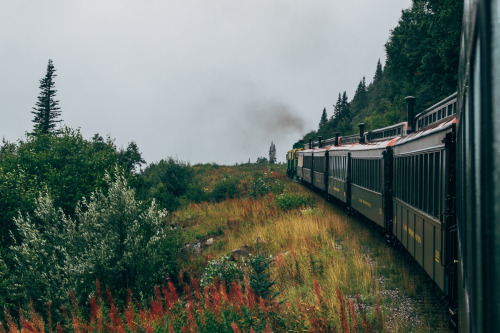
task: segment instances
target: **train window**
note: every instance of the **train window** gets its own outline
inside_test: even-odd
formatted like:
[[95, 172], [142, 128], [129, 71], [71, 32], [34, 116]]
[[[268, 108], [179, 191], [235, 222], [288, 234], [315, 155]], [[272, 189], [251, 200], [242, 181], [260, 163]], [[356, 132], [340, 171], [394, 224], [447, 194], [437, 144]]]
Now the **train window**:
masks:
[[368, 172], [365, 172], [365, 184], [366, 188], [371, 189], [372, 187], [371, 185], [372, 181], [372, 177], [369, 176], [371, 176], [373, 171], [372, 164], [372, 160], [366, 160], [366, 164], [368, 169]]
[[409, 190], [409, 196], [407, 202], [413, 205], [414, 205], [414, 194], [415, 196], [414, 189], [414, 178], [416, 174], [415, 172], [414, 165], [415, 156], [410, 156], [408, 162], [408, 170], [409, 174], [408, 177], [410, 186], [408, 190]]
[[436, 120], [436, 115], [437, 117], [436, 113], [433, 113], [433, 122], [437, 121]]
[[439, 110], [438, 111], [437, 121], [438, 120], [442, 119], [441, 118], [441, 114], [442, 110], [441, 109]]
[[430, 202], [431, 196], [429, 195], [431, 187], [431, 181], [430, 183], [431, 178], [430, 159], [430, 154], [425, 154], [424, 157], [424, 177], [425, 181], [423, 185], [423, 205], [424, 211], [429, 212], [430, 210]]
[[434, 216], [439, 217], [440, 215], [439, 206], [440, 190], [441, 182], [441, 178], [439, 173], [440, 153], [441, 152], [436, 152], [434, 157], [434, 173], [435, 177], [434, 182], [434, 196], [433, 194], [434, 202], [434, 208], [433, 212]]
[[424, 195], [425, 174], [425, 170], [424, 155], [420, 155], [419, 158], [419, 164], [418, 169], [419, 167], [419, 172], [418, 191], [419, 191], [418, 196], [418, 207], [422, 210], [423, 210], [424, 204], [424, 199], [423, 195]]

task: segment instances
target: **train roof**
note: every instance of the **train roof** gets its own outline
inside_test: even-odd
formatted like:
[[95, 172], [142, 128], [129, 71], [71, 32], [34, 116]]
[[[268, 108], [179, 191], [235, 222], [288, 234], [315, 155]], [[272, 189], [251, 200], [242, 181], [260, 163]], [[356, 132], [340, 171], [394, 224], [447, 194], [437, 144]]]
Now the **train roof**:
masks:
[[383, 140], [368, 142], [360, 143], [357, 145], [352, 146], [352, 148], [350, 148], [350, 151], [358, 151], [373, 150], [384, 149], [387, 147], [392, 146], [395, 142], [401, 138], [402, 137], [393, 137], [395, 138], [391, 138]]
[[452, 115], [440, 120], [440, 121], [433, 123], [422, 129], [407, 135], [398, 139], [394, 144], [394, 146], [400, 145], [409, 142], [443, 131], [444, 131], [452, 127], [453, 124], [456, 123], [456, 119], [455, 115]]

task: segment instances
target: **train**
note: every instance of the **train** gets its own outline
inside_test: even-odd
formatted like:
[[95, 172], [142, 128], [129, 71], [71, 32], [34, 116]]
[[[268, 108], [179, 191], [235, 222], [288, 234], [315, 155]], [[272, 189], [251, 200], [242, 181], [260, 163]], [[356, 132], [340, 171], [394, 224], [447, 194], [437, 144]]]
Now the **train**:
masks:
[[286, 154], [287, 174], [344, 206], [349, 211], [362, 215], [374, 223], [386, 236], [389, 243], [401, 245], [428, 275], [447, 299], [451, 330], [462, 332], [500, 332], [500, 79], [500, 0], [465, 0], [464, 6], [463, 29], [458, 73], [457, 92], [445, 98], [429, 108], [416, 114], [414, 97], [407, 96], [407, 121], [365, 133], [363, 124], [359, 124], [359, 134], [341, 136], [337, 132], [325, 140], [321, 137], [302, 146], [295, 146]]

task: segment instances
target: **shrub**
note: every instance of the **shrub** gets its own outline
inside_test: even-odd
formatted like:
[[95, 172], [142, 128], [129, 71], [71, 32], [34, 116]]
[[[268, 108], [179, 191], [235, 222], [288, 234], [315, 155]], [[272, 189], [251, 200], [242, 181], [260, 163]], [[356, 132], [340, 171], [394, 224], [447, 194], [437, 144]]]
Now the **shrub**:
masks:
[[32, 298], [36, 308], [40, 309], [50, 300], [57, 309], [67, 298], [67, 291], [71, 288], [81, 295], [89, 295], [91, 291], [89, 287], [98, 279], [114, 293], [121, 304], [125, 301], [127, 287], [137, 294], [148, 296], [155, 284], [162, 284], [167, 276], [178, 277], [177, 254], [181, 246], [179, 231], [175, 229], [171, 230], [166, 223], [167, 212], [158, 208], [154, 202], [147, 209], [142, 209], [142, 203], [134, 199], [134, 190], [130, 189], [122, 173], [117, 172], [112, 178], [109, 174], [106, 178], [108, 192], [97, 191], [91, 195], [90, 200], [84, 200], [77, 206], [75, 218], [67, 217], [60, 209], [56, 209], [50, 195], [43, 195], [38, 200], [34, 216], [20, 216], [15, 221], [21, 236], [22, 241], [11, 247], [11, 254], [15, 264], [12, 273], [12, 287], [10, 292], [15, 301], [20, 303]]
[[202, 286], [208, 285], [214, 282], [216, 277], [219, 281], [225, 281], [226, 285], [229, 286], [231, 282], [239, 283], [243, 282], [245, 274], [247, 270], [246, 263], [242, 261], [238, 263], [234, 261], [230, 260], [229, 256], [224, 256], [219, 259], [209, 261], [205, 269], [204, 268], [203, 276], [201, 282]]
[[139, 198], [145, 201], [150, 201], [154, 199], [160, 207], [164, 208], [170, 211], [176, 210], [184, 203], [183, 199], [188, 191], [194, 175], [192, 167], [187, 163], [174, 159], [171, 157], [166, 160], [162, 160], [157, 163], [152, 163], [141, 173], [141, 184], [138, 189], [138, 194]]
[[299, 208], [308, 207], [312, 207], [314, 202], [312, 197], [308, 195], [300, 194], [293, 194], [283, 193], [275, 197], [276, 206], [283, 210], [295, 209]]
[[234, 177], [229, 177], [218, 181], [215, 185], [212, 191], [212, 197], [217, 203], [227, 198], [233, 198], [237, 197], [239, 192], [238, 189], [239, 179]]
[[279, 292], [273, 292], [272, 288], [276, 282], [272, 280], [270, 275], [269, 268], [271, 262], [271, 258], [260, 253], [258, 250], [256, 255], [249, 255], [249, 264], [251, 268], [250, 279], [250, 285], [255, 292], [257, 296], [258, 296], [266, 300], [271, 300], [278, 296]]
[[268, 171], [267, 170], [263, 173], [254, 173], [253, 178], [252, 187], [250, 193], [250, 195], [257, 198], [269, 193], [277, 194], [282, 193], [285, 187], [283, 183], [279, 178], [273, 177], [274, 172]]

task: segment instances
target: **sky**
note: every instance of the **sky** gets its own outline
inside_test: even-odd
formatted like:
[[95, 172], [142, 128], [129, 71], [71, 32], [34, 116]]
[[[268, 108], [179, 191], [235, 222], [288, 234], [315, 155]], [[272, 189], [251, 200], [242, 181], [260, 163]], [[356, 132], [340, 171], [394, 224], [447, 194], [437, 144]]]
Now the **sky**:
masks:
[[132, 141], [136, 142], [145, 160], [150, 163], [171, 157], [193, 164], [204, 163], [233, 164], [268, 156], [271, 141], [276, 145], [278, 162], [284, 162], [286, 151], [307, 132], [317, 128], [324, 107], [331, 116], [339, 92], [345, 91], [351, 99], [361, 78], [371, 83], [378, 59], [385, 63], [385, 45], [403, 10], [412, 5], [410, 0], [116, 0], [0, 0], [0, 137], [12, 142], [22, 139], [33, 127], [31, 111], [39, 94], [39, 82], [46, 74], [48, 59], [52, 59], [56, 70], [55, 84], [60, 102], [62, 125], [80, 129], [86, 139], [97, 133], [114, 138], [117, 146], [125, 148]]

